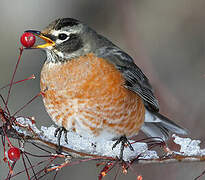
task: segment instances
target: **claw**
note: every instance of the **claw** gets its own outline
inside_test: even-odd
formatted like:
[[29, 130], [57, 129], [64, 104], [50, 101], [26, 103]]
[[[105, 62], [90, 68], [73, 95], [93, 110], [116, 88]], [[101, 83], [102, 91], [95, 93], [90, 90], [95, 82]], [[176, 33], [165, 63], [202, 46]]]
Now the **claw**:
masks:
[[134, 149], [129, 141], [125, 135], [123, 136], [121, 136], [113, 145], [112, 150], [120, 143], [121, 143], [120, 156], [119, 155], [120, 160], [123, 160], [123, 155], [124, 147], [127, 146], [128, 146], [131, 151], [134, 151]]
[[54, 136], [57, 137], [58, 142], [58, 146], [57, 153], [61, 153], [61, 148], [60, 141], [62, 134], [63, 131], [64, 133], [65, 142], [68, 144], [67, 134], [67, 130], [63, 127], [60, 127], [56, 129], [54, 133]]

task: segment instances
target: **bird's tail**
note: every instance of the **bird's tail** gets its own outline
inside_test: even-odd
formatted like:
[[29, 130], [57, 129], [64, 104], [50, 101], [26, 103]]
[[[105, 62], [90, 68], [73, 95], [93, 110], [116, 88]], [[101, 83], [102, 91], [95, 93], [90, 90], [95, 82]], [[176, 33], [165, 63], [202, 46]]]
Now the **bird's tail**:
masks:
[[182, 134], [180, 135], [185, 135], [187, 134], [187, 130], [181, 127], [172, 121], [170, 120], [166, 117], [157, 112], [152, 112], [148, 110], [146, 110], [145, 116], [145, 120], [143, 125], [141, 129], [147, 136], [154, 137], [159, 137], [163, 139], [163, 140], [167, 140], [169, 137], [171, 133]]

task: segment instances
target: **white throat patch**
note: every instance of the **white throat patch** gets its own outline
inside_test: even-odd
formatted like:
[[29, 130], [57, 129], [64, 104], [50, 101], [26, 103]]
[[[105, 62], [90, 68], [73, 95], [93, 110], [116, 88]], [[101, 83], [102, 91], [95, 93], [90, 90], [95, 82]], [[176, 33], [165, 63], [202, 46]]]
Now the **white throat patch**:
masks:
[[63, 53], [59, 51], [58, 52], [55, 48], [54, 51], [59, 57], [63, 59], [65, 57]]
[[51, 50], [46, 50], [47, 60], [45, 61], [50, 62], [56, 62], [57, 61], [56, 58], [57, 58], [55, 53]]

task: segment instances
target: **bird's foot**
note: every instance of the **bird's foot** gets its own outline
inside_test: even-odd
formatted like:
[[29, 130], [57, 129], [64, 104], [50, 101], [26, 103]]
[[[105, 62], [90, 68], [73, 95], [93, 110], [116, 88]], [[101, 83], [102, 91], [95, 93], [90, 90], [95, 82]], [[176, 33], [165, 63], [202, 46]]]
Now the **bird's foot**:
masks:
[[112, 151], [120, 142], [121, 144], [120, 153], [119, 160], [123, 161], [123, 152], [125, 147], [128, 146], [131, 151], [134, 151], [134, 149], [129, 141], [125, 135], [123, 136], [121, 136], [114, 144], [112, 148]]
[[60, 127], [56, 129], [54, 135], [56, 138], [57, 136], [58, 143], [58, 147], [56, 151], [56, 153], [61, 154], [61, 147], [60, 142], [63, 131], [64, 133], [65, 142], [68, 144], [67, 134], [67, 130], [63, 127]]

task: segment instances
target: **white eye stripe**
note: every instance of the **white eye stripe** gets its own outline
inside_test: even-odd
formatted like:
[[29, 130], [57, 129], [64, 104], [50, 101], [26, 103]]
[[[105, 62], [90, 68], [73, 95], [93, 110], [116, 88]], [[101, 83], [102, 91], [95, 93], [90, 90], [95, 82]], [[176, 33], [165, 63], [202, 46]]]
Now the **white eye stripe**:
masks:
[[51, 32], [50, 33], [55, 36], [57, 37], [59, 34], [63, 34], [63, 33], [68, 35], [69, 36], [71, 34], [77, 34], [81, 32], [81, 29], [80, 28], [76, 28], [74, 29], [70, 28], [66, 30], [51, 30]]
[[73, 32], [64, 31], [60, 31], [52, 30], [51, 33], [53, 35], [57, 37], [58, 37], [59, 34], [66, 34], [68, 36]]
[[56, 44], [59, 44], [63, 42], [68, 40], [70, 37], [68, 35], [67, 38], [63, 40], [58, 39], [56, 40]]
[[64, 31], [57, 31], [53, 30], [52, 29], [51, 34], [57, 37], [60, 35], [58, 34], [66, 34], [67, 36], [67, 38], [63, 40], [61, 40], [57, 38], [56, 43], [57, 44], [59, 44], [63, 42], [68, 40], [70, 38], [70, 34], [72, 34], [72, 32]]

